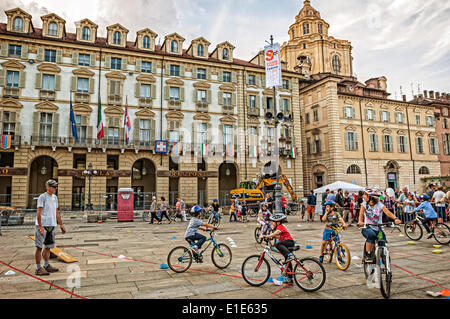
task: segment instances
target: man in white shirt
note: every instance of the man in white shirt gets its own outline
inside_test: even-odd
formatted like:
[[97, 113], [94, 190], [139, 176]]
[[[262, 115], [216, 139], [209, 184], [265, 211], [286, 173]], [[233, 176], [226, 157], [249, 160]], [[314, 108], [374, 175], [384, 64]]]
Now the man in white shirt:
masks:
[[441, 223], [445, 222], [446, 212], [445, 213], [446, 205], [446, 204], [441, 202], [441, 200], [445, 197], [445, 193], [443, 191], [443, 187], [439, 186], [437, 191], [435, 191], [431, 200], [432, 203], [435, 203], [436, 207], [436, 210], [438, 214], [438, 222]]
[[[58, 269], [49, 265], [50, 253], [50, 249], [55, 248], [55, 229], [58, 223], [59, 224], [63, 235], [66, 231], [61, 220], [57, 197], [54, 193], [56, 192], [58, 183], [52, 179], [46, 182], [47, 192], [39, 196], [37, 206], [35, 241], [36, 250], [35, 254], [36, 266], [36, 275], [43, 276], [58, 271]], [[43, 257], [45, 262], [43, 268], [41, 265], [41, 257]]]

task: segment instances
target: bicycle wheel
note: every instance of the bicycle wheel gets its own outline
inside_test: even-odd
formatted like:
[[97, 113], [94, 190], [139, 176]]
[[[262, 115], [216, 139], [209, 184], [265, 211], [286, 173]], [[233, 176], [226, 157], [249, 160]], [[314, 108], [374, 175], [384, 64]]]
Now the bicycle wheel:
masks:
[[350, 265], [351, 261], [351, 257], [350, 252], [348, 248], [345, 244], [339, 243], [339, 244], [335, 246], [334, 256], [336, 265], [337, 265], [339, 269], [344, 271], [348, 269]]
[[142, 217], [144, 222], [150, 222], [150, 212], [143, 212]]
[[219, 244], [218, 246], [214, 247], [211, 255], [213, 264], [218, 268], [220, 269], [224, 269], [228, 267], [231, 263], [232, 259], [232, 252], [230, 248], [225, 244]]
[[443, 223], [437, 223], [435, 227], [436, 228], [434, 231], [434, 237], [437, 242], [444, 245], [448, 245], [450, 242], [450, 230], [449, 226]]
[[423, 234], [423, 232], [422, 228], [415, 219], [414, 221], [407, 222], [404, 227], [404, 229], [406, 236], [412, 240], [417, 241], [418, 241], [422, 238]]
[[[390, 294], [392, 278], [392, 275], [390, 271], [388, 271], [386, 264], [386, 257], [384, 253], [383, 249], [379, 249], [377, 255], [377, 265], [379, 265], [380, 269], [379, 273], [380, 287], [381, 293], [385, 299], [386, 299], [390, 298]], [[390, 265], [390, 256], [388, 261]]]
[[167, 261], [168, 265], [172, 271], [176, 272], [177, 273], [182, 273], [187, 271], [190, 267], [192, 263], [193, 259], [191, 251], [185, 247], [177, 247], [173, 249], [172, 249], [168, 256]]
[[332, 241], [328, 241], [325, 246], [324, 251], [324, 261], [331, 263], [333, 258], [334, 250], [333, 243]]
[[241, 272], [244, 280], [250, 285], [256, 287], [264, 285], [268, 280], [270, 276], [271, 270], [270, 266], [268, 261], [260, 255], [254, 255], [247, 258], [243, 263], [241, 268]]
[[322, 265], [317, 259], [313, 258], [305, 258], [300, 260], [296, 264], [294, 268], [294, 273], [293, 278], [298, 287], [307, 292], [314, 292], [320, 289], [324, 284], [326, 280], [326, 271]]
[[259, 237], [261, 233], [261, 226], [259, 226], [255, 229], [254, 233], [255, 239], [258, 244], [261, 244], [263, 240], [262, 238], [260, 239]]

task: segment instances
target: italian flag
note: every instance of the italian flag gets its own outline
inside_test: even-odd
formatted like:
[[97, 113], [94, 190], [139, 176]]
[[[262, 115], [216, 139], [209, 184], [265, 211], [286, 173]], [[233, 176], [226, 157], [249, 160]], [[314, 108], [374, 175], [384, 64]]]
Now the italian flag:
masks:
[[257, 158], [259, 155], [259, 150], [258, 146], [252, 146], [251, 151], [251, 157]]
[[202, 144], [201, 151], [202, 155], [204, 156], [208, 155], [208, 144]]
[[173, 154], [179, 155], [180, 153], [179, 142], [173, 142], [173, 146], [172, 150]]
[[104, 138], [104, 132], [102, 120], [101, 104], [101, 100], [99, 96], [98, 113], [97, 131], [97, 139], [101, 139]]
[[291, 157], [294, 159], [296, 159], [297, 155], [297, 149], [295, 148], [291, 148]]
[[228, 144], [227, 147], [227, 155], [230, 156], [234, 156], [234, 145], [232, 144]]

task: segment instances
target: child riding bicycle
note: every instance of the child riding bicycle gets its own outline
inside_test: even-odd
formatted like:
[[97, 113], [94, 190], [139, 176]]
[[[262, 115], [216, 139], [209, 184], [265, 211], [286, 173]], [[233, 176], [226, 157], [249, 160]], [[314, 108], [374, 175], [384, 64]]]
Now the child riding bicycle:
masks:
[[269, 219], [271, 214], [269, 210], [268, 211], [268, 207], [266, 204], [262, 204], [261, 207], [260, 211], [259, 209], [257, 220], [258, 222], [261, 226], [260, 239], [264, 235], [267, 230], [270, 219]]
[[323, 264], [324, 256], [324, 250], [327, 243], [330, 240], [331, 236], [337, 237], [339, 240], [339, 235], [332, 227], [339, 228], [339, 222], [342, 223], [344, 229], [346, 229], [347, 225], [339, 213], [336, 209], [336, 203], [332, 201], [328, 201], [324, 204], [325, 206], [325, 214], [322, 218], [322, 222], [326, 222], [325, 228], [323, 232], [323, 240], [321, 245], [319, 261]]
[[270, 218], [274, 231], [271, 235], [264, 235], [263, 238], [268, 239], [277, 238], [277, 243], [275, 246], [278, 251], [285, 257], [285, 263], [289, 263], [289, 262], [294, 260], [295, 258], [294, 254], [288, 249], [295, 247], [295, 243], [291, 235], [287, 230], [283, 224], [286, 220], [286, 215], [280, 214], [274, 214], [270, 216]]
[[414, 213], [418, 212], [423, 215], [424, 215], [425, 219], [422, 222], [422, 223], [426, 230], [429, 235], [428, 235], [427, 239], [429, 239], [433, 236], [433, 232], [431, 231], [429, 227], [431, 223], [436, 221], [437, 219], [437, 214], [435, 210], [433, 208], [430, 202], [430, 198], [428, 195], [424, 194], [419, 197], [421, 203], [417, 208], [410, 212], [410, 213]]
[[[388, 210], [380, 200], [382, 194], [377, 188], [366, 188], [363, 194], [364, 201], [361, 206], [358, 225], [362, 227], [366, 224], [367, 228], [362, 229], [362, 234], [366, 239], [365, 248], [366, 256], [363, 256], [367, 262], [374, 262], [375, 258], [373, 251], [379, 232], [381, 231], [383, 241], [386, 241], [386, 237], [384, 233], [384, 227], [377, 226], [378, 224], [382, 224], [383, 213], [392, 219], [393, 219], [396, 225], [401, 224], [400, 220], [396, 218], [394, 214]], [[381, 247], [385, 243], [380, 243]]]
[[199, 206], [193, 206], [190, 213], [193, 217], [190, 221], [185, 234], [185, 239], [190, 243], [194, 243], [197, 241], [196, 245], [191, 248], [194, 253], [194, 258], [198, 259], [197, 258], [199, 251], [206, 240], [205, 236], [198, 233], [199, 229], [206, 231], [210, 228], [213, 229], [218, 229], [218, 227], [205, 223], [198, 218], [202, 211], [202, 208]]

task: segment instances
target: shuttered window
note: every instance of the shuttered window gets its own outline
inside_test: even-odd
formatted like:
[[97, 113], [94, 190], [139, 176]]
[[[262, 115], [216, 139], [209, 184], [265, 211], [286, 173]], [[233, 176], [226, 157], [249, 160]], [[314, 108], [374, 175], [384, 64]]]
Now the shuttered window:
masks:
[[207, 80], [206, 79], [207, 73], [206, 69], [202, 69], [201, 68], [197, 69], [197, 79]]
[[19, 72], [17, 71], [8, 71], [7, 74], [7, 87], [14, 87], [18, 88], [19, 86]]
[[378, 152], [379, 150], [379, 142], [378, 135], [376, 134], [371, 134], [369, 135], [370, 145], [370, 151], [373, 152]]
[[439, 154], [438, 142], [436, 138], [431, 138], [429, 139], [430, 149], [430, 154]]
[[150, 146], [151, 138], [151, 125], [150, 120], [146, 119], [141, 119], [140, 122], [140, 129], [139, 133], [140, 145], [143, 146]]
[[401, 153], [407, 153], [408, 151], [408, 146], [407, 137], [405, 136], [399, 136], [397, 137], [398, 141], [398, 152]]
[[152, 64], [151, 62], [147, 62], [143, 61], [142, 64], [141, 68], [141, 72], [148, 73], [152, 73]]
[[223, 133], [224, 141], [224, 145], [228, 145], [233, 143], [233, 126], [231, 125], [224, 125], [223, 129], [224, 135]]
[[197, 102], [201, 102], [206, 103], [207, 101], [207, 91], [205, 90], [198, 90], [197, 93]]
[[371, 109], [366, 109], [366, 120], [369, 121], [375, 121], [376, 119], [376, 114], [375, 110]]
[[345, 134], [345, 138], [346, 150], [351, 151], [355, 151], [359, 148], [358, 147], [357, 133], [351, 132], [346, 132]]
[[256, 96], [252, 95], [249, 95], [249, 107], [251, 108], [255, 108], [256, 106]]
[[47, 142], [51, 142], [52, 132], [53, 114], [49, 113], [41, 113], [40, 118], [40, 126], [39, 133], [41, 141]]
[[355, 109], [353, 107], [347, 106], [345, 107], [344, 108], [344, 118], [348, 118], [351, 119], [355, 118]]
[[6, 135], [10, 135], [14, 138], [16, 127], [16, 113], [14, 112], [4, 111], [3, 114], [3, 122], [1, 123], [0, 124], [3, 124], [1, 134]]
[[56, 62], [56, 50], [47, 50], [47, 49], [45, 50], [44, 61], [47, 62]]
[[232, 93], [224, 92], [223, 95], [223, 104], [226, 106], [231, 106], [232, 104]]
[[85, 143], [86, 142], [87, 134], [87, 127], [86, 123], [83, 119], [84, 116], [80, 115], [76, 115], [75, 118], [75, 123], [76, 121], [78, 139], [81, 143]]
[[42, 88], [43, 90], [54, 91], [55, 89], [55, 76], [53, 75], [44, 74], [43, 77]]
[[89, 79], [87, 78], [77, 78], [77, 92], [82, 93], [89, 93]]
[[141, 84], [140, 93], [140, 97], [143, 98], [151, 98], [151, 85], [149, 84]]
[[197, 142], [199, 145], [208, 143], [207, 142], [207, 123], [198, 123], [197, 128]]
[[89, 66], [90, 64], [90, 60], [91, 58], [89, 54], [79, 54], [78, 60], [78, 64], [81, 66]]
[[382, 122], [390, 122], [390, 113], [387, 111], [383, 111], [381, 112]]
[[19, 45], [9, 45], [9, 56], [12, 57], [19, 58], [21, 57], [22, 47]]
[[390, 135], [383, 135], [383, 141], [384, 151], [387, 152], [392, 152], [394, 151], [393, 144], [393, 137]]
[[419, 154], [423, 154], [424, 153], [423, 138], [421, 137], [417, 137], [416, 140], [417, 153]]
[[222, 81], [225, 82], [231, 82], [231, 72], [223, 72], [223, 77]]
[[122, 59], [120, 58], [111, 58], [111, 69], [121, 70], [122, 66], [121, 63], [122, 65]]

